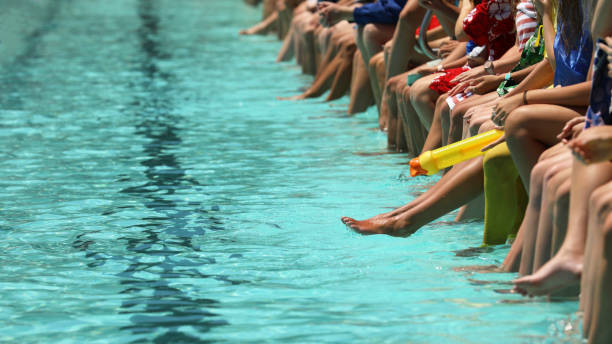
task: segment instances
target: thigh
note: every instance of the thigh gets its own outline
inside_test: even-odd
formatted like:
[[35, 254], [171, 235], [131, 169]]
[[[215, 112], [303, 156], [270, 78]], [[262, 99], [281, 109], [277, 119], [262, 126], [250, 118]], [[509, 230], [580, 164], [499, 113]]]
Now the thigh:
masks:
[[525, 134], [547, 146], [553, 146], [559, 142], [557, 135], [560, 133], [566, 122], [573, 118], [583, 115], [582, 109], [579, 110], [556, 105], [541, 104], [530, 105], [522, 106], [511, 112], [505, 123], [505, 127], [507, 134], [516, 134], [518, 133]]

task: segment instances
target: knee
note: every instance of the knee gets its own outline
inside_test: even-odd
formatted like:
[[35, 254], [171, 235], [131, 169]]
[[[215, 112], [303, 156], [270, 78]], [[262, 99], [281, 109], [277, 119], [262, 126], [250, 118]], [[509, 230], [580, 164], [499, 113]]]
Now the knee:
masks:
[[496, 125], [489, 119], [485, 117], [481, 117], [483, 118], [475, 118], [477, 119], [471, 121], [469, 129], [470, 129], [470, 133], [473, 135], [486, 132], [492, 130], [496, 128]]
[[410, 100], [413, 104], [416, 103], [421, 103], [425, 101], [426, 101], [424, 96], [427, 94], [427, 90], [429, 89], [429, 84], [430, 84], [429, 80], [424, 81], [423, 79], [418, 79], [411, 87], [412, 91], [410, 93]]
[[444, 107], [448, 108], [448, 104], [445, 100], [449, 97], [448, 96], [447, 94], [442, 94], [436, 101], [436, 108], [440, 110], [438, 111], [443, 111]]
[[559, 164], [555, 163], [551, 164], [549, 163], [548, 162], [546, 171], [544, 173], [543, 177], [543, 181], [546, 185], [547, 184], [551, 183], [552, 181], [559, 173], [566, 166]]
[[527, 122], [529, 118], [530, 112], [528, 106], [523, 106], [516, 109], [510, 113], [506, 119], [504, 127], [506, 137], [509, 139], [524, 135], [526, 134], [525, 130]]
[[[422, 5], [416, 6], [411, 6], [408, 2], [404, 7], [400, 13], [399, 20], [398, 24], [402, 23], [413, 23], [415, 22], [415, 18], [419, 18], [419, 15], [423, 15], [425, 13], [425, 9]], [[419, 22], [423, 19], [421, 18], [416, 20], [420, 21]]]
[[363, 31], [363, 35], [364, 41], [371, 42], [375, 41], [378, 33], [378, 29], [377, 28], [374, 24], [370, 23], [365, 25]]
[[349, 36], [350, 37], [346, 37], [339, 41], [339, 49], [341, 53], [347, 56], [351, 55], [352, 56], [356, 50], [356, 44], [353, 37]]
[[401, 92], [401, 98], [404, 103], [409, 104], [411, 100], [412, 88], [413, 90], [414, 84], [413, 86], [409, 86], [405, 85], [407, 86], [403, 88]]
[[384, 48], [383, 49], [385, 54], [390, 54], [392, 48], [393, 40], [390, 40], [384, 44]]
[[538, 192], [541, 188], [542, 182], [544, 179], [544, 177], [548, 171], [549, 163], [545, 162], [537, 162], [533, 168], [530, 175], [530, 185], [532, 185], [531, 190]]
[[567, 208], [569, 205], [570, 192], [571, 188], [570, 179], [569, 177], [564, 179], [556, 189], [554, 195], [555, 202], [557, 206], [562, 212], [567, 213]]

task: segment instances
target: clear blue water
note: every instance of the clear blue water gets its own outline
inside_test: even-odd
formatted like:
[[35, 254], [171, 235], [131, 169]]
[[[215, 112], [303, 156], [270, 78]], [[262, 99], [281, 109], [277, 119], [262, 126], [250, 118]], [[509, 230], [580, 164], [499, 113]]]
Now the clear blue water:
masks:
[[2, 66], [0, 89], [1, 116], [0, 221], [0, 342], [31, 343], [251, 342], [314, 343], [504, 343], [579, 342], [575, 318], [576, 302], [549, 303], [495, 292], [509, 287], [510, 274], [475, 274], [451, 270], [457, 266], [500, 263], [509, 247], [502, 246], [463, 257], [454, 252], [481, 244], [482, 222], [451, 224], [452, 214], [422, 229], [410, 238], [362, 237], [346, 230], [338, 219], [341, 215], [365, 218], [408, 202], [432, 180], [408, 179], [404, 155], [356, 156], [355, 151], [384, 151], [386, 137], [375, 130], [375, 109], [351, 119], [343, 116], [348, 98], [329, 104], [316, 100], [299, 103], [275, 101], [276, 96], [294, 94], [311, 81], [293, 65], [272, 63], [280, 44], [272, 37], [238, 37], [237, 31], [256, 22], [261, 11], [243, 5], [241, 1], [157, 0], [60, 1], [44, 26], [29, 39], [29, 49], [13, 64]]

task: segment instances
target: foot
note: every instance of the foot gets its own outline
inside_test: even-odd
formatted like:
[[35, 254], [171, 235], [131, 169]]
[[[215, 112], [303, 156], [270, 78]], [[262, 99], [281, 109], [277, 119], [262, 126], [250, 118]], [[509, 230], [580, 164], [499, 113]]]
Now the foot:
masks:
[[239, 31], [239, 35], [254, 35], [255, 33], [253, 29], [243, 29]]
[[384, 234], [392, 236], [396, 236], [405, 237], [415, 232], [406, 226], [401, 226], [396, 218], [389, 218], [379, 215], [366, 220], [359, 221], [349, 217], [342, 217], [341, 220], [347, 227], [358, 233], [363, 235]]
[[277, 97], [277, 100], [291, 100], [293, 101], [298, 100], [302, 100], [306, 99], [306, 97], [303, 93], [302, 95], [299, 95], [287, 97]]
[[516, 291], [522, 294], [531, 296], [536, 295], [545, 295], [561, 288], [570, 286], [580, 282], [580, 278], [583, 268], [583, 255], [560, 252], [533, 274], [517, 279], [514, 282]]

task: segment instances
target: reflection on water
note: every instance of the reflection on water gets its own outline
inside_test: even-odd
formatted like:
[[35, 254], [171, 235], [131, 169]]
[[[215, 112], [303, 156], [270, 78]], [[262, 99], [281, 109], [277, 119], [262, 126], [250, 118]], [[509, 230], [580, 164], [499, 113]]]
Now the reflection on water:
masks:
[[[207, 213], [199, 202], [183, 204], [176, 200], [168, 198], [178, 190], [200, 184], [186, 175], [172, 149], [181, 145], [179, 124], [182, 117], [171, 114], [172, 104], [169, 93], [171, 82], [171, 74], [161, 71], [157, 61], [171, 58], [170, 54], [162, 51], [160, 44], [158, 8], [153, 0], [139, 0], [138, 5], [138, 14], [141, 24], [137, 32], [141, 54], [137, 67], [143, 77], [131, 84], [135, 98], [128, 108], [138, 122], [135, 126], [137, 134], [146, 138], [148, 142], [142, 147], [147, 158], [141, 162], [145, 169], [146, 182], [141, 185], [125, 188], [119, 192], [140, 197], [144, 206], [159, 215], [142, 218], [143, 224], [136, 225], [142, 230], [136, 235], [125, 235], [118, 240], [125, 243], [128, 254], [122, 258], [130, 261], [126, 270], [118, 274], [124, 287], [121, 293], [131, 295], [130, 300], [122, 302], [122, 314], [133, 314], [130, 318], [132, 325], [121, 327], [136, 334], [164, 332], [155, 338], [154, 342], [202, 342], [197, 338], [182, 332], [179, 328], [190, 327], [200, 333], [208, 332], [212, 327], [228, 324], [209, 309], [215, 308], [219, 301], [209, 298], [194, 297], [183, 291], [174, 281], [183, 278], [203, 279], [210, 278], [226, 281], [227, 276], [212, 276], [203, 274], [197, 270], [201, 264], [215, 264], [214, 259], [207, 259], [198, 255], [197, 261], [185, 258], [184, 252], [201, 252], [200, 248], [192, 243], [192, 238], [206, 234], [204, 228], [188, 228], [188, 218], [194, 208], [200, 213]], [[213, 229], [222, 230], [222, 221], [210, 215], [207, 221]], [[91, 242], [78, 239], [73, 246], [86, 249]], [[101, 255], [89, 252], [91, 258], [105, 258]], [[156, 278], [141, 278], [142, 273]]]

